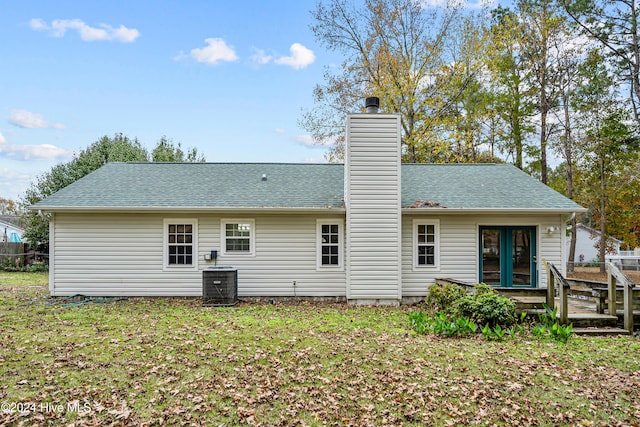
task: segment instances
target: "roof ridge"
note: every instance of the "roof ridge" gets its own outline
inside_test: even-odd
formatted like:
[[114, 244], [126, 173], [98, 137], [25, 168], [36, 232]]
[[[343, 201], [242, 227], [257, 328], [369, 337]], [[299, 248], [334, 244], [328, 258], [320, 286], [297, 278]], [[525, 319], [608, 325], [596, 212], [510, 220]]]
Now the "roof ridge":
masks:
[[136, 161], [132, 162], [109, 162], [104, 165], [110, 165], [114, 164], [121, 165], [294, 165], [298, 166], [307, 165], [343, 165], [343, 163], [317, 163], [295, 162], [147, 162]]

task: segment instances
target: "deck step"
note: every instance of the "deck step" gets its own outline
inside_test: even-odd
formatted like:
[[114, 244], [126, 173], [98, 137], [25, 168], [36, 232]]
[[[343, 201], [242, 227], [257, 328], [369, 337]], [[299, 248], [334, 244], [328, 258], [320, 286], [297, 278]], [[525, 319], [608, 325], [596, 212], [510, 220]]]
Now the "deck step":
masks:
[[590, 327], [592, 328], [586, 327], [588, 328], [574, 328], [573, 331], [576, 335], [587, 336], [607, 336], [630, 335], [629, 331], [624, 329], [618, 328], [598, 328]]
[[615, 316], [611, 316], [603, 314], [589, 313], [569, 313], [567, 322], [573, 324], [574, 328], [616, 328], [618, 324], [618, 318]]
[[[588, 313], [568, 313], [568, 323], [573, 324], [574, 328], [617, 328], [619, 322], [617, 316], [610, 316], [606, 314]], [[519, 311], [526, 311], [530, 319], [537, 319], [539, 314], [544, 314], [547, 310], [535, 308], [520, 309]]]

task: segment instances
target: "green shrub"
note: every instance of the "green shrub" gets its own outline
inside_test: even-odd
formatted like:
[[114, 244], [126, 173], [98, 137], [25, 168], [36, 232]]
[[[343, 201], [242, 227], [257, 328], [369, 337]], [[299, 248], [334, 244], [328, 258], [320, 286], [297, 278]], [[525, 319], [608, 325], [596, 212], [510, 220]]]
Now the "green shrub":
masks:
[[17, 272], [22, 271], [22, 258], [11, 257], [9, 256], [4, 258], [0, 266], [0, 271], [11, 272]]
[[416, 333], [422, 334], [426, 332], [429, 324], [428, 319], [426, 313], [419, 311], [413, 311], [408, 314], [410, 325]]
[[474, 322], [467, 318], [461, 317], [451, 320], [446, 314], [441, 312], [430, 320], [430, 326], [429, 324], [431, 332], [438, 335], [453, 336], [461, 336], [473, 334], [477, 331], [477, 326]]
[[494, 288], [489, 285], [485, 283], [480, 283], [474, 286], [475, 294], [477, 296], [479, 296], [487, 294], [495, 294], [497, 295], [498, 293]]
[[22, 264], [22, 258], [16, 258], [12, 260], [10, 257], [6, 257], [0, 266], [0, 271], [11, 272], [46, 272], [49, 268], [47, 263], [42, 261], [36, 262], [30, 265], [26, 266]]
[[457, 302], [458, 309], [461, 316], [468, 317], [479, 324], [487, 324], [491, 327], [499, 325], [508, 327], [516, 322], [515, 309], [515, 303], [507, 298], [492, 292], [490, 293], [481, 293], [478, 295], [469, 295], [462, 298]]
[[30, 265], [26, 267], [26, 271], [29, 272], [46, 272], [50, 269], [47, 263], [43, 261], [37, 261], [35, 262], [34, 262]]
[[416, 333], [423, 334], [429, 332], [437, 335], [452, 336], [462, 336], [476, 333], [478, 329], [477, 325], [469, 319], [464, 317], [452, 318], [444, 312], [433, 313], [429, 314], [421, 311], [413, 311], [408, 314], [410, 325]]
[[488, 324], [481, 330], [484, 337], [488, 340], [493, 340], [502, 341], [507, 333], [511, 336], [511, 329], [503, 329], [500, 325], [496, 325], [493, 329]]
[[457, 285], [449, 283], [445, 283], [441, 284], [434, 284], [429, 287], [429, 292], [426, 298], [425, 302], [428, 309], [435, 312], [442, 312], [440, 311], [450, 312], [456, 309], [456, 302], [458, 301], [466, 295], [465, 289]]
[[539, 322], [536, 325], [532, 330], [532, 333], [537, 337], [543, 339], [551, 338], [552, 339], [566, 344], [572, 337], [574, 333], [572, 324], [566, 325], [561, 325], [557, 319], [557, 307], [553, 310], [546, 304], [544, 304], [545, 312], [538, 315]]

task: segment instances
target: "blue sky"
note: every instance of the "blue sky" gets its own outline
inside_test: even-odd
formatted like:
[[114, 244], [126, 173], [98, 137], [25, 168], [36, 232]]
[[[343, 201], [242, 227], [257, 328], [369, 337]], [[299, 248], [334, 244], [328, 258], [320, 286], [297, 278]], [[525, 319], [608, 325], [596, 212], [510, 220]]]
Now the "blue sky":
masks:
[[0, 69], [0, 197], [17, 200], [35, 179], [56, 164], [70, 160], [74, 154], [104, 136], [120, 132], [132, 138], [136, 137], [150, 150], [163, 135], [187, 147], [196, 147], [211, 162], [324, 162], [324, 148], [310, 145], [310, 139], [297, 124], [301, 111], [313, 107], [312, 92], [315, 85], [322, 82], [323, 69], [340, 64], [341, 58], [321, 48], [309, 28], [314, 1], [274, 0], [225, 1], [215, 0], [151, 1], [147, 0], [71, 1], [0, 0], [0, 54], [3, 59]]

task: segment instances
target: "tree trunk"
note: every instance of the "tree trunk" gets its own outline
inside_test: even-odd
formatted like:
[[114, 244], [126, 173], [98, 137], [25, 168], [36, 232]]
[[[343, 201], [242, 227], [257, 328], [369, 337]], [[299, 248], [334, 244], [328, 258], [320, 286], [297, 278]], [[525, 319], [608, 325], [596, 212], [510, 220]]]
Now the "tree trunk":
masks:
[[605, 213], [606, 197], [605, 189], [604, 160], [603, 156], [601, 153], [600, 164], [600, 188], [601, 192], [600, 201], [600, 246], [599, 250], [600, 272], [603, 273], [605, 272], [605, 259], [607, 238], [606, 221]]
[[[571, 130], [571, 119], [568, 95], [563, 96], [563, 104], [565, 124], [565, 142], [564, 146], [565, 152], [565, 157], [567, 165], [567, 171], [566, 175], [567, 183], [567, 195], [569, 199], [573, 200], [573, 160], [572, 156], [573, 152], [573, 144]], [[574, 213], [571, 222], [571, 234], [567, 269], [570, 273], [574, 272], [575, 257], [577, 226], [577, 221]], [[567, 83], [569, 80], [570, 70], [567, 68]]]
[[546, 185], [548, 181], [547, 172], [547, 151], [546, 153], [547, 145], [547, 115], [549, 109], [547, 105], [547, 101], [544, 86], [541, 90], [540, 100], [541, 108], [540, 139], [540, 154], [541, 176], [541, 181]]

